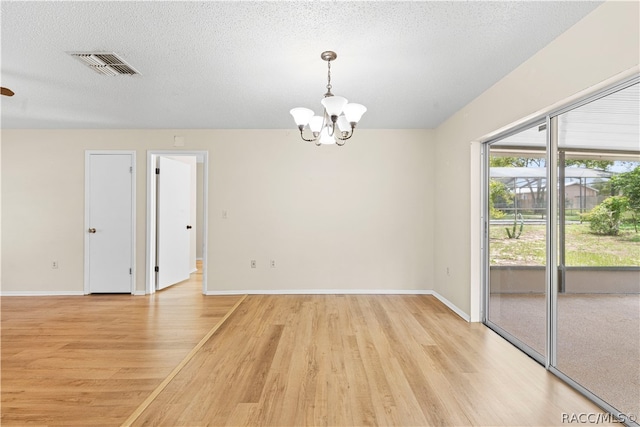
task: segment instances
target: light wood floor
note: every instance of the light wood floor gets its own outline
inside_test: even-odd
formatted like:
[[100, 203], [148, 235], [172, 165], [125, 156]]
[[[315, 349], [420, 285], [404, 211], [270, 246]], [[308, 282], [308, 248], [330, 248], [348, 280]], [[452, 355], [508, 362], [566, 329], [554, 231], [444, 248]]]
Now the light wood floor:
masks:
[[1, 297], [1, 412], [0, 425], [120, 425], [171, 372], [212, 327], [226, 314], [241, 297], [229, 296], [212, 298], [203, 296], [198, 275], [194, 274], [190, 280], [150, 296], [100, 295], [65, 297]]
[[469, 425], [520, 426], [562, 425], [562, 413], [603, 412], [483, 325], [466, 323], [431, 296], [325, 296], [248, 296], [147, 407], [139, 407], [241, 297], [203, 297], [198, 287], [187, 282], [149, 297], [114, 296], [2, 298], [2, 425], [120, 425], [128, 419], [135, 425], [302, 426], [388, 426]]

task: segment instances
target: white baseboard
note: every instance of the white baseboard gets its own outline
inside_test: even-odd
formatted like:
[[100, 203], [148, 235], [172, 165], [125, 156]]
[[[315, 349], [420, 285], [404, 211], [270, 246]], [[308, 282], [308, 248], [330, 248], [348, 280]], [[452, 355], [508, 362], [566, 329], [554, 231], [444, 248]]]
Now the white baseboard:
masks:
[[373, 289], [283, 289], [279, 290], [233, 290], [207, 291], [205, 295], [215, 296], [216, 295], [304, 295], [348, 295], [352, 294], [367, 295], [406, 295], [419, 294], [421, 295], [432, 294], [432, 291], [424, 290], [415, 290]]
[[[87, 295], [81, 291], [4, 291], [0, 293], [0, 297], [25, 296], [31, 296], [35, 297], [42, 296], [82, 296]], [[132, 293], [132, 295], [137, 296], [146, 295], [145, 291], [139, 291], [137, 290]]]
[[452, 303], [441, 295], [435, 291], [430, 291], [430, 294], [437, 298], [438, 300], [444, 304], [450, 309], [464, 320], [471, 323], [471, 319], [469, 315]]
[[465, 321], [470, 322], [470, 316], [441, 295], [433, 290], [407, 290], [385, 289], [313, 289], [287, 289], [285, 290], [235, 290], [207, 291], [204, 295], [211, 296], [234, 295], [312, 295], [330, 295], [332, 294], [339, 295], [432, 295]]
[[85, 295], [83, 291], [1, 291], [0, 296], [4, 297], [17, 296], [83, 296]]

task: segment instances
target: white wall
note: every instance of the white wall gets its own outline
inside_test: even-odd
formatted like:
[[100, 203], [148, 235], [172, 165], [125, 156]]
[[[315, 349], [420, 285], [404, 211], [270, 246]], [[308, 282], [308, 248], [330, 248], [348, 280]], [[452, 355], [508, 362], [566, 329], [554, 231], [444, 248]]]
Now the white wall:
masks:
[[[466, 313], [471, 313], [471, 289], [479, 287], [477, 230], [470, 230], [479, 212], [479, 175], [471, 176], [466, 164], [474, 167], [480, 163], [478, 148], [471, 145], [472, 141], [530, 115], [535, 114], [582, 91], [620, 74], [629, 75], [638, 69], [640, 50], [639, 18], [639, 2], [606, 2], [454, 115], [437, 129], [436, 168], [437, 187], [436, 191], [435, 290]], [[470, 74], [474, 64], [469, 64]]]
[[[209, 291], [327, 289], [394, 290], [433, 289], [433, 250], [434, 148], [432, 131], [416, 130], [379, 131], [361, 130], [343, 147], [317, 147], [300, 141], [296, 131], [285, 130], [179, 130], [185, 141], [184, 150], [208, 150], [210, 162], [209, 181], [209, 242], [208, 267]], [[174, 130], [2, 130], [2, 221], [2, 292], [83, 292], [84, 151], [88, 149], [137, 149], [137, 209], [136, 288], [140, 293], [144, 289], [146, 214], [146, 149], [164, 150], [173, 149]], [[259, 268], [250, 269], [250, 259], [256, 259]], [[59, 264], [57, 271], [50, 268], [54, 258]], [[268, 267], [271, 259], [277, 261], [275, 270]], [[227, 210], [228, 219], [222, 219], [222, 210]]]
[[[361, 131], [344, 147], [313, 147], [299, 142], [295, 131], [183, 131], [187, 150], [210, 150], [211, 170], [209, 177], [209, 290], [382, 289], [433, 289], [467, 313], [472, 313], [471, 301], [479, 283], [476, 230], [471, 230], [479, 211], [479, 184], [466, 165], [478, 170], [479, 154], [477, 139], [618, 75], [638, 70], [639, 58], [638, 2], [606, 2], [449, 119], [436, 130]], [[138, 149], [137, 289], [144, 289], [145, 154], [146, 149], [173, 149], [173, 131], [38, 131], [2, 130], [2, 256], [3, 291], [38, 290], [82, 290], [82, 211], [83, 159], [85, 149]], [[61, 269], [52, 272], [49, 260], [58, 259]], [[257, 259], [258, 269], [249, 269], [249, 259]], [[267, 267], [270, 259], [276, 260], [276, 270]], [[226, 221], [220, 217], [223, 210], [229, 212]], [[473, 64], [469, 64], [469, 75], [472, 79]]]

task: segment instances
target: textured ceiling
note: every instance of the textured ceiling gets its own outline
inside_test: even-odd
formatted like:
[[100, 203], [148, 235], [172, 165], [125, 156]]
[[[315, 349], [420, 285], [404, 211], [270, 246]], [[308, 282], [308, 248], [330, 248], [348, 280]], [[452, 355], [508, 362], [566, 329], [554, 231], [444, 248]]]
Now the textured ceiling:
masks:
[[[12, 98], [2, 97], [2, 128], [295, 128], [288, 110], [299, 105], [318, 111], [326, 83], [326, 63], [319, 58], [323, 50], [335, 50], [339, 57], [332, 64], [333, 92], [369, 107], [359, 128], [434, 128], [598, 6], [599, 2], [508, 1], [488, 2], [431, 1], [427, 2], [168, 2], [151, 1], [133, 2], [25, 2], [1, 1], [1, 84], [17, 93]], [[101, 76], [66, 54], [78, 51], [114, 51], [140, 72], [141, 76]]]

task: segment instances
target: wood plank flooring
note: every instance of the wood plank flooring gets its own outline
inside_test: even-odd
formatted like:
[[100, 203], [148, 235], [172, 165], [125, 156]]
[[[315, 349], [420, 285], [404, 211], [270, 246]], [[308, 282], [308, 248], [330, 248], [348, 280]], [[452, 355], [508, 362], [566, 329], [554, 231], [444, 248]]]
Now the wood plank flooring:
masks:
[[136, 421], [133, 425], [300, 426], [452, 426], [487, 425], [520, 426], [562, 425], [562, 413], [602, 412], [596, 407], [483, 325], [466, 323], [431, 296], [280, 296], [249, 296], [230, 318]]
[[[247, 296], [225, 323], [215, 332], [138, 417], [132, 425], [188, 426], [379, 426], [562, 425], [562, 413], [603, 412], [483, 325], [466, 323], [432, 296], [356, 295], [279, 295], [275, 296]], [[188, 285], [170, 288], [151, 297], [111, 296], [2, 298], [2, 425], [121, 425], [241, 297], [203, 297], [198, 288]]]
[[199, 279], [195, 273], [190, 280], [150, 296], [110, 295], [97, 295], [70, 297], [1, 297], [1, 425], [120, 425], [149, 395], [241, 297], [229, 296], [212, 298], [203, 296]]

